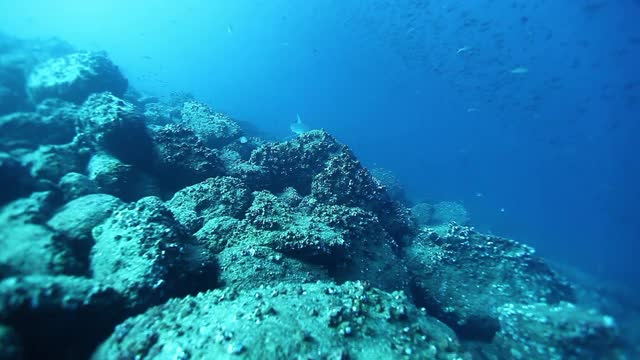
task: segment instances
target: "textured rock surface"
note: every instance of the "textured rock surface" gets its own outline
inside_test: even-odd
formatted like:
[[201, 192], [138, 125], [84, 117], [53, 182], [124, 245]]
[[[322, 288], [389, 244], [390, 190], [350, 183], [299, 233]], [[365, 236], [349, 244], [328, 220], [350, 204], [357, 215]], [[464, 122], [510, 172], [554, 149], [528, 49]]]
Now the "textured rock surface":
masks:
[[96, 184], [86, 175], [74, 172], [69, 172], [62, 177], [58, 183], [58, 188], [62, 193], [65, 201], [70, 201], [80, 197], [100, 192]]
[[153, 127], [151, 134], [153, 140], [155, 157], [153, 161], [153, 171], [167, 189], [177, 191], [187, 186], [195, 184], [208, 178], [224, 174], [224, 166], [217, 153], [208, 147], [197, 137], [193, 131], [180, 125], [168, 125], [163, 127]]
[[50, 59], [37, 66], [30, 74], [27, 81], [27, 88], [29, 95], [36, 103], [48, 98], [56, 98], [81, 104], [90, 94], [105, 91], [110, 91], [117, 95], [122, 95], [128, 87], [128, 81], [123, 77], [118, 68], [108, 58], [105, 53], [93, 52], [85, 52], [71, 54], [63, 57]]
[[86, 166], [92, 149], [86, 138], [82, 136], [76, 136], [71, 143], [59, 145], [43, 145], [33, 152], [28, 154], [23, 157], [23, 162], [30, 166], [30, 170], [31, 174], [34, 178], [46, 180], [56, 183], [66, 174], [70, 172], [82, 172]]
[[252, 152], [250, 163], [265, 168], [272, 182], [262, 186], [278, 193], [288, 187], [292, 187], [302, 195], [312, 194], [319, 201], [327, 204], [360, 207], [375, 213], [386, 231], [397, 241], [401, 241], [413, 232], [414, 225], [408, 210], [390, 198], [381, 184], [377, 182], [359, 162], [347, 147], [338, 143], [335, 139], [324, 131], [315, 130], [307, 132], [291, 141], [264, 145]]
[[60, 203], [59, 193], [51, 191], [44, 191], [42, 192], [33, 192], [30, 196], [16, 200], [7, 204], [0, 209], [0, 223], [25, 223], [44, 224], [48, 218], [52, 215], [56, 208]]
[[47, 100], [37, 108], [37, 112], [20, 112], [14, 113], [0, 117], [0, 149], [5, 150], [24, 148], [34, 149], [41, 145], [52, 144], [62, 144], [71, 142], [75, 134], [76, 117], [73, 106], [51, 100]]
[[104, 153], [95, 153], [90, 160], [87, 169], [89, 178], [97, 187], [100, 192], [107, 193], [118, 197], [126, 201], [134, 201], [146, 196], [158, 195], [160, 191], [157, 180], [133, 165], [127, 164], [108, 154]]
[[136, 165], [142, 168], [149, 166], [153, 159], [153, 148], [152, 141], [145, 124], [143, 116], [135, 109], [134, 105], [108, 92], [91, 95], [83, 104], [80, 110], [80, 130], [91, 138], [98, 148], [109, 153], [125, 163]]
[[104, 341], [94, 358], [154, 358], [435, 359], [467, 359], [460, 346], [479, 359], [618, 358], [621, 346], [631, 359], [638, 357], [638, 305], [624, 296], [613, 297], [600, 281], [590, 281], [591, 287], [580, 287], [577, 293], [528, 247], [507, 239], [483, 235], [461, 225], [469, 221], [468, 213], [460, 203], [418, 204], [410, 211], [398, 179], [385, 169], [366, 170], [349, 148], [322, 130], [309, 131], [289, 141], [280, 141], [252, 126], [215, 112], [189, 94], [173, 93], [166, 97], [149, 96], [128, 85], [118, 70], [103, 54], [78, 53], [59, 42], [23, 42], [0, 37], [0, 341], [0, 357], [88, 359], [98, 344]]
[[42, 225], [25, 223], [4, 223], [0, 229], [0, 248], [4, 249], [0, 253], [0, 278], [10, 276], [41, 274], [79, 274], [82, 266], [77, 262], [69, 248], [65, 238], [60, 234]]
[[539, 258], [535, 257], [533, 249], [514, 241], [493, 236], [479, 234], [468, 228], [451, 224], [448, 234], [442, 237], [432, 232], [423, 232], [413, 245], [406, 249], [408, 265], [413, 277], [414, 294], [418, 302], [432, 311], [434, 315], [452, 327], [464, 338], [490, 341], [500, 327], [497, 308], [507, 303], [516, 302], [525, 304], [530, 303], [544, 302], [552, 304], [561, 301], [571, 301], [574, 297], [571, 287]]
[[74, 254], [75, 259], [83, 263], [83, 267], [87, 268], [89, 253], [94, 243], [92, 236], [92, 229], [103, 222], [115, 211], [124, 204], [121, 200], [113, 196], [105, 194], [93, 194], [78, 198], [67, 203], [57, 211], [47, 223], [49, 227], [65, 236], [68, 246]]
[[127, 298], [129, 306], [135, 309], [160, 303], [171, 297], [184, 295], [214, 286], [216, 281], [216, 272], [214, 260], [196, 244], [176, 221], [160, 199], [153, 197], [147, 197], [115, 212], [102, 224], [93, 229], [93, 236], [96, 242], [91, 254], [91, 271], [93, 278], [112, 286]]
[[226, 246], [217, 256], [221, 272], [220, 281], [223, 286], [228, 289], [252, 291], [267, 286], [274, 286], [285, 283], [294, 284], [312, 283], [319, 280], [330, 281], [331, 277], [327, 268], [321, 265], [311, 263], [285, 256], [269, 247], [252, 244], [248, 245], [237, 244]]
[[505, 358], [520, 359], [560, 360], [565, 359], [625, 359], [621, 351], [621, 345], [617, 327], [613, 318], [600, 314], [594, 310], [589, 311], [565, 302], [552, 305], [543, 303], [523, 305], [506, 304], [500, 307], [498, 311], [501, 329], [496, 336], [495, 343], [501, 357]]
[[184, 103], [181, 114], [181, 122], [186, 126], [192, 129], [202, 140], [206, 145], [212, 148], [218, 148], [226, 145], [238, 139], [242, 136], [242, 130], [238, 123], [223, 114], [212, 111], [207, 105], [193, 101]]
[[87, 241], [91, 236], [91, 229], [95, 226], [101, 223], [119, 207], [125, 204], [116, 197], [106, 194], [93, 194], [78, 198], [67, 203], [55, 212], [54, 216], [46, 223], [52, 228], [66, 235], [71, 239], [77, 241]]
[[211, 358], [224, 359], [307, 358], [372, 359], [407, 358], [466, 359], [452, 333], [445, 326], [416, 309], [402, 293], [385, 293], [361, 283], [347, 283], [341, 286], [330, 283], [318, 283], [305, 285], [282, 285], [239, 294], [216, 290], [180, 300], [174, 300], [118, 325], [114, 333], [95, 353], [94, 359], [115, 359], [140, 357], [155, 358]]
[[230, 177], [217, 177], [208, 179], [203, 182], [187, 187], [177, 192], [167, 204], [177, 220], [192, 233], [196, 232], [209, 220], [215, 217], [224, 216], [229, 216], [237, 218], [242, 218], [251, 201], [251, 197], [245, 185], [238, 179]]

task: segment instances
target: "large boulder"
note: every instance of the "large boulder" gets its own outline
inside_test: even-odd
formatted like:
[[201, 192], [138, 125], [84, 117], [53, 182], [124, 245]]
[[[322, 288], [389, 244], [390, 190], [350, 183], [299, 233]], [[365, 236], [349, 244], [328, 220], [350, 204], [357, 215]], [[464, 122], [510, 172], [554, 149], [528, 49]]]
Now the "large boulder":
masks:
[[331, 283], [321, 283], [301, 285], [287, 284], [237, 294], [218, 290], [181, 299], [176, 299], [118, 325], [112, 336], [103, 343], [94, 354], [94, 360], [119, 359], [141, 357], [162, 359], [166, 358], [265, 359], [281, 358], [292, 359], [385, 359], [405, 358], [426, 359], [467, 359], [452, 331], [442, 324], [414, 307], [402, 293], [386, 293], [359, 282], [338, 285]]
[[93, 148], [84, 135], [77, 135], [72, 142], [59, 145], [43, 145], [39, 147], [34, 151], [24, 155], [22, 158], [22, 162], [30, 167], [31, 176], [36, 179], [54, 183], [58, 183], [63, 176], [71, 172], [83, 172], [86, 166]]
[[82, 267], [70, 247], [66, 237], [62, 234], [48, 227], [45, 223], [59, 204], [59, 195], [53, 192], [34, 192], [27, 198], [22, 198], [9, 203], [0, 208], [0, 262], [0, 279], [9, 276], [18, 276], [38, 274], [43, 275], [68, 274], [78, 274], [82, 272]]
[[192, 233], [196, 232], [209, 220], [215, 217], [226, 216], [230, 216], [236, 218], [242, 218], [251, 201], [251, 197], [249, 192], [245, 185], [238, 179], [230, 177], [215, 177], [185, 188], [177, 192], [167, 204], [177, 220], [187, 229]]
[[181, 122], [185, 125], [193, 130], [204, 142], [208, 146], [212, 148], [219, 148], [239, 139], [242, 135], [242, 130], [239, 124], [224, 114], [212, 111], [207, 105], [193, 101], [184, 103], [181, 113]]
[[88, 263], [89, 255], [90, 250], [94, 243], [92, 236], [92, 229], [103, 222], [115, 211], [124, 204], [121, 200], [113, 196], [105, 194], [92, 194], [78, 198], [67, 203], [59, 209], [47, 223], [49, 227], [64, 235], [69, 246], [76, 258], [80, 262], [86, 267]]
[[119, 70], [103, 52], [81, 52], [47, 60], [34, 68], [29, 75], [27, 81], [27, 90], [29, 95], [34, 102], [39, 102], [48, 98], [56, 98], [80, 104], [92, 94], [105, 91], [109, 91], [118, 96], [124, 95], [129, 83]]
[[155, 197], [147, 197], [116, 211], [100, 225], [94, 228], [92, 232], [95, 243], [91, 253], [90, 262], [91, 272], [94, 279], [112, 286], [126, 297], [128, 306], [134, 309], [140, 309], [161, 303], [171, 297], [181, 296], [210, 288], [215, 285], [217, 274], [214, 259], [187, 234], [160, 199]]
[[249, 164], [262, 167], [268, 175], [268, 181], [260, 186], [275, 192], [280, 192], [289, 186], [302, 195], [312, 194], [314, 198], [325, 204], [358, 207], [371, 211], [378, 217], [385, 231], [400, 244], [415, 230], [409, 211], [399, 203], [392, 200], [386, 190], [360, 163], [348, 147], [340, 144], [330, 135], [323, 131], [315, 130], [305, 133], [290, 141], [263, 145], [253, 151]]
[[591, 310], [587, 310], [566, 302], [562, 302], [552, 305], [544, 303], [528, 304], [515, 304], [509, 303], [498, 308], [498, 316], [501, 327], [494, 341], [496, 352], [499, 358], [543, 360], [580, 359], [617, 359], [622, 360], [627, 358], [623, 353], [619, 330], [613, 318]]
[[292, 141], [265, 144], [254, 150], [251, 156], [250, 164], [264, 168], [268, 174], [267, 183], [261, 184], [260, 188], [270, 190], [274, 192], [279, 192], [288, 187], [292, 187], [305, 196], [310, 193], [313, 176], [323, 170], [326, 161], [345, 148], [330, 135], [323, 131], [314, 130], [303, 134]]
[[73, 200], [77, 198], [99, 192], [96, 184], [87, 176], [83, 174], [75, 172], [69, 172], [61, 178], [57, 185], [63, 196], [63, 200], [66, 202]]
[[313, 283], [317, 281], [331, 281], [332, 279], [327, 268], [320, 265], [285, 256], [281, 253], [269, 247], [252, 244], [236, 244], [226, 246], [217, 256], [221, 272], [220, 283], [226, 288], [240, 291], [253, 290], [286, 283], [291, 284]]
[[50, 217], [58, 206], [61, 204], [59, 192], [51, 191], [43, 191], [39, 192], [32, 192], [29, 196], [15, 200], [5, 205], [0, 208], [0, 224], [23, 223], [44, 224]]
[[148, 168], [153, 160], [153, 147], [150, 135], [147, 130], [143, 115], [136, 110], [134, 105], [108, 92], [91, 95], [82, 105], [80, 109], [79, 129], [90, 138], [98, 149], [108, 152], [125, 163], [135, 165], [141, 168]]
[[224, 166], [217, 152], [207, 147], [197, 135], [190, 129], [181, 125], [168, 125], [163, 127], [151, 126], [151, 135], [153, 143], [155, 156], [152, 163], [153, 169], [151, 170], [157, 177], [165, 189], [170, 192], [179, 190], [187, 186], [192, 185], [212, 177], [224, 175], [225, 171]]
[[469, 228], [451, 224], [447, 235], [441, 236], [429, 230], [423, 232], [417, 237], [412, 245], [405, 249], [407, 263], [412, 274], [412, 288], [417, 303], [431, 310], [433, 314], [453, 328], [461, 338], [490, 342], [500, 328], [497, 309], [507, 303], [515, 302], [525, 304], [542, 302], [552, 304], [575, 299], [571, 286], [541, 259], [535, 256], [532, 248], [508, 239], [478, 233]]
[[71, 105], [53, 100], [47, 100], [43, 104], [39, 105], [35, 112], [18, 112], [0, 117], [0, 149], [9, 150], [24, 148], [32, 149], [36, 148], [40, 145], [53, 144], [62, 144], [71, 142], [75, 134], [76, 117], [75, 112], [76, 109]]
[[0, 225], [0, 248], [4, 249], [0, 253], [0, 278], [11, 276], [34, 275], [80, 274], [83, 268], [69, 248], [65, 237], [43, 225], [24, 223], [10, 223]]
[[100, 192], [110, 194], [116, 196], [125, 201], [129, 202], [138, 200], [143, 197], [159, 195], [160, 191], [156, 179], [144, 172], [138, 167], [123, 162], [113, 156], [103, 152], [98, 152], [93, 155], [90, 160], [87, 167], [88, 177], [91, 182], [95, 184]]

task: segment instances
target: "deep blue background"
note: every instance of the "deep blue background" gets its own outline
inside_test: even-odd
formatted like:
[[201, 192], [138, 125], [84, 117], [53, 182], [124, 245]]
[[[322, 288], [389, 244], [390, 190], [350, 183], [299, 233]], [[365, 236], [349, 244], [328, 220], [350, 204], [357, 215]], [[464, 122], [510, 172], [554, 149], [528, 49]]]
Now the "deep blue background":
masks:
[[[19, 36], [59, 36], [84, 49], [106, 49], [137, 87], [158, 94], [184, 89], [222, 111], [284, 137], [297, 113], [312, 127], [325, 128], [353, 148], [365, 164], [393, 170], [415, 200], [457, 200], [465, 204], [478, 228], [512, 237], [535, 246], [546, 257], [580, 266], [596, 274], [614, 276], [633, 283], [640, 273], [634, 259], [639, 252], [640, 166], [638, 146], [640, 107], [640, 5], [635, 0], [569, 1], [534, 0], [422, 1], [415, 0], [305, 1], [301, 0], [185, 1], [74, 1], [0, 0], [0, 29]], [[527, 74], [511, 74], [516, 67], [528, 68]]]

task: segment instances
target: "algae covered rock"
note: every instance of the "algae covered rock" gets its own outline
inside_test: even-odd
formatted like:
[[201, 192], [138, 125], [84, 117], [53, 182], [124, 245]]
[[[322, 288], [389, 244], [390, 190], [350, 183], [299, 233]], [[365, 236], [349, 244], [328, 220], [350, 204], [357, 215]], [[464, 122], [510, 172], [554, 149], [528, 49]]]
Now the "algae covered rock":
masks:
[[285, 283], [294, 284], [312, 283], [320, 280], [325, 281], [331, 281], [328, 267], [286, 256], [270, 247], [243, 243], [225, 246], [219, 253], [217, 257], [220, 268], [220, 283], [224, 288], [242, 291], [252, 291], [268, 286], [273, 286]]
[[[36, 148], [40, 145], [53, 144], [62, 144], [71, 142], [75, 134], [75, 128], [76, 118], [72, 105], [57, 104], [45, 104], [40, 108], [48, 107], [38, 112], [19, 112], [10, 114], [0, 117], [0, 149], [8, 150], [22, 148]], [[52, 108], [55, 109], [50, 113], [45, 113]], [[56, 101], [48, 100], [46, 102], [51, 103]]]
[[4, 223], [0, 228], [0, 248], [4, 249], [0, 253], [0, 278], [10, 276], [31, 275], [80, 274], [81, 267], [68, 245], [65, 237], [43, 225], [26, 223]]
[[10, 276], [40, 274], [77, 274], [81, 272], [81, 265], [75, 257], [65, 236], [45, 225], [46, 220], [50, 217], [59, 202], [59, 196], [53, 192], [35, 192], [29, 197], [16, 200], [0, 208], [0, 262], [0, 278]]
[[120, 97], [125, 92], [128, 86], [128, 82], [121, 73], [117, 66], [112, 63], [104, 52], [81, 52], [47, 60], [34, 68], [29, 75], [27, 81], [27, 91], [33, 101], [38, 102], [48, 98], [56, 98], [76, 103], [81, 103], [91, 94], [105, 91], [109, 91]]
[[31, 175], [35, 178], [49, 181], [56, 183], [66, 174], [70, 172], [83, 172], [86, 166], [93, 148], [85, 136], [79, 134], [70, 143], [58, 145], [42, 145], [36, 150], [23, 156], [22, 161], [29, 166]]
[[275, 192], [280, 192], [289, 186], [302, 195], [312, 194], [314, 198], [323, 203], [334, 205], [343, 205], [362, 208], [374, 212], [389, 235], [399, 241], [413, 232], [414, 225], [408, 210], [390, 198], [383, 186], [373, 178], [369, 172], [363, 167], [347, 147], [338, 143], [335, 139], [324, 131], [314, 130], [305, 133], [293, 140], [280, 143], [266, 144], [253, 151], [250, 163], [262, 167], [269, 175], [270, 181], [263, 187]]
[[451, 224], [448, 234], [442, 237], [432, 232], [423, 232], [406, 251], [406, 258], [413, 280], [413, 290], [417, 303], [430, 309], [434, 315], [452, 327], [461, 338], [490, 341], [500, 328], [497, 309], [507, 303], [516, 302], [525, 304], [543, 302], [552, 304], [561, 301], [571, 301], [574, 295], [570, 285], [539, 258], [535, 256], [532, 248], [508, 239], [476, 233], [472, 229]]
[[68, 202], [77, 198], [91, 194], [98, 193], [98, 187], [89, 177], [83, 174], [75, 172], [69, 172], [62, 177], [58, 183], [58, 189], [62, 192], [64, 200]]
[[242, 218], [251, 201], [251, 196], [243, 182], [238, 179], [231, 177], [215, 177], [185, 188], [177, 192], [172, 199], [167, 202], [167, 205], [174, 215], [177, 221], [187, 228], [191, 233], [195, 233], [209, 220], [215, 217], [225, 216], [229, 216], [237, 218]]
[[239, 124], [224, 114], [212, 111], [209, 107], [204, 104], [193, 101], [189, 101], [184, 103], [181, 113], [181, 123], [192, 129], [207, 146], [213, 148], [219, 148], [239, 139], [242, 135], [242, 130]]
[[11, 223], [25, 223], [44, 224], [54, 212], [56, 207], [60, 204], [59, 194], [53, 191], [43, 191], [39, 192], [34, 192], [28, 197], [18, 199], [7, 204], [0, 209], [0, 223], [8, 224]]
[[158, 181], [135, 166], [125, 163], [106, 153], [98, 152], [93, 155], [90, 160], [87, 167], [89, 178], [97, 187], [100, 192], [110, 194], [118, 197], [125, 201], [135, 201], [143, 197], [148, 196], [158, 195], [160, 192]]
[[154, 146], [153, 174], [157, 177], [166, 189], [176, 191], [215, 176], [224, 175], [224, 166], [217, 153], [205, 145], [192, 130], [180, 125], [168, 125], [163, 127], [151, 127], [151, 135]]
[[261, 359], [272, 358], [300, 358], [379, 359], [402, 358], [464, 359], [468, 357], [462, 352], [454, 334], [447, 327], [415, 308], [402, 293], [384, 293], [361, 282], [338, 284], [320, 282], [301, 285], [286, 284], [238, 294], [216, 290], [183, 299], [170, 300], [167, 304], [152, 309], [117, 326], [112, 336], [103, 343], [93, 355], [95, 360], [141, 357], [152, 359], [171, 358]]
[[94, 246], [91, 253], [90, 265], [93, 278], [112, 286], [127, 298], [129, 307], [136, 308], [158, 304], [171, 297], [184, 295], [213, 287], [217, 275], [214, 261], [184, 230], [158, 197], [147, 197], [114, 212], [105, 222], [93, 229]]
[[506, 304], [500, 307], [498, 311], [501, 328], [494, 341], [500, 358], [543, 360], [580, 359], [626, 359], [622, 352], [622, 346], [619, 331], [613, 319], [609, 316], [603, 315], [593, 310], [586, 310], [565, 301], [554, 305], [544, 303], [528, 304]]
[[403, 242], [405, 237], [413, 233], [415, 225], [410, 215], [409, 210], [399, 203], [391, 199], [383, 186], [374, 179], [371, 175], [360, 163], [350, 151], [344, 151], [328, 160], [324, 169], [313, 177], [311, 194], [321, 202], [333, 205], [345, 205], [351, 207], [357, 207], [371, 211], [379, 218], [380, 222], [389, 235], [398, 241]]
[[288, 257], [295, 258], [305, 261], [322, 264], [326, 266], [332, 266], [346, 256], [346, 250], [349, 245], [338, 232], [314, 217], [303, 213], [285, 204], [275, 195], [266, 190], [254, 193], [251, 205], [246, 211], [243, 223], [243, 230], [228, 240], [229, 245], [263, 246], [271, 248]]
[[325, 162], [332, 156], [344, 148], [330, 135], [323, 131], [315, 130], [307, 132], [293, 140], [285, 142], [265, 144], [254, 151], [251, 156], [250, 163], [264, 168], [269, 174], [269, 182], [263, 188], [278, 192], [287, 187], [292, 187], [305, 196], [311, 192], [311, 183], [314, 175], [320, 172], [324, 167]]
[[379, 220], [372, 212], [361, 209], [339, 205], [319, 205], [312, 212], [315, 219], [320, 222], [327, 225], [339, 234], [345, 244], [342, 251], [333, 253], [332, 274], [337, 281], [355, 280], [359, 279], [367, 281], [377, 287], [388, 291], [409, 289], [408, 271], [400, 256], [398, 243], [387, 234]]
[[124, 300], [114, 289], [90, 279], [65, 276], [27, 276], [25, 277], [12, 277], [0, 281], [0, 323], [10, 325], [22, 339], [25, 359], [66, 358], [87, 358], [98, 343], [108, 335], [115, 325], [126, 317]]
[[125, 204], [121, 200], [113, 196], [106, 194], [93, 194], [78, 198], [67, 203], [57, 211], [54, 215], [47, 223], [48, 226], [64, 235], [77, 256], [82, 262], [87, 262], [89, 253], [94, 241], [91, 233], [93, 228], [101, 223], [106, 219], [116, 210]]
[[135, 165], [141, 168], [146, 168], [152, 163], [154, 155], [152, 141], [146, 126], [143, 115], [136, 110], [134, 105], [108, 92], [92, 94], [83, 104], [80, 110], [80, 130], [91, 139], [98, 149], [105, 151], [125, 163]]

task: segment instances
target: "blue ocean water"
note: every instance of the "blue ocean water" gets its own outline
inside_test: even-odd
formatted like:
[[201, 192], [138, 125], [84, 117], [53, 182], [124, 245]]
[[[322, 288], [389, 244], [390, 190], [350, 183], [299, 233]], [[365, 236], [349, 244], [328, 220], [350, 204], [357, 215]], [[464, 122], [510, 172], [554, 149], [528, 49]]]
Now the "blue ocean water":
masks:
[[600, 276], [636, 285], [640, 270], [635, 263], [639, 251], [640, 167], [638, 144], [640, 109], [640, 4], [637, 0], [525, 1], [328, 0], [212, 1], [87, 1], [1, 0], [0, 5], [0, 30], [18, 37], [60, 37], [80, 49], [105, 50], [137, 88], [161, 96], [177, 90], [190, 92], [216, 109], [282, 138], [291, 137], [290, 126], [298, 117], [311, 128], [324, 128], [351, 147], [366, 166], [387, 168], [396, 175], [413, 201], [459, 201], [469, 210], [474, 227], [529, 243], [551, 260], [576, 266]]

